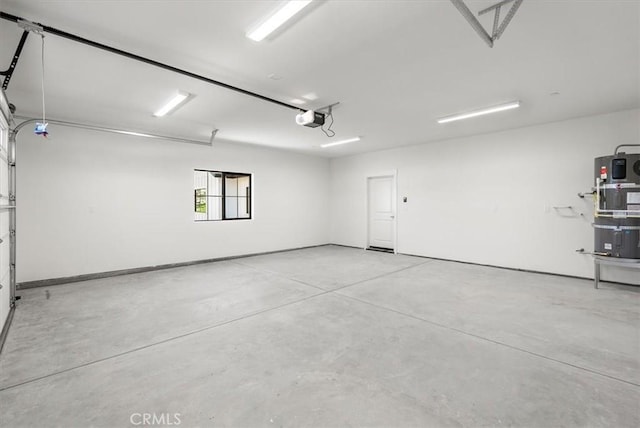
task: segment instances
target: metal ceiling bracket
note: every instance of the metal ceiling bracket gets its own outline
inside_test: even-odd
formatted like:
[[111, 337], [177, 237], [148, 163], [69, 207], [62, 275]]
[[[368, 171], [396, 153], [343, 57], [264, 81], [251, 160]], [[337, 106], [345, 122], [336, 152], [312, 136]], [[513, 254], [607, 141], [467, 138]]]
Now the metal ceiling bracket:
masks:
[[[513, 4], [502, 22], [502, 23], [498, 29], [496, 34], [494, 34], [493, 39], [495, 40], [499, 39], [520, 6], [523, 0], [515, 0]], [[496, 11], [497, 14], [499, 12], [499, 8]]]
[[[489, 47], [493, 47], [495, 41], [499, 39], [507, 27], [523, 1], [524, 0], [503, 0], [493, 5], [478, 12], [479, 16], [494, 10], [494, 15], [493, 26], [491, 35], [487, 32], [478, 20], [465, 4], [463, 0], [450, 0], [481, 38], [487, 43]], [[514, 2], [501, 23], [500, 22], [500, 12], [503, 5]]]
[[502, 0], [502, 1], [484, 9], [478, 12], [479, 16], [484, 14], [490, 12], [491, 10], [498, 9], [504, 5], [513, 1], [515, 0]]
[[214, 128], [211, 133], [211, 135], [209, 141], [209, 145], [212, 145], [216, 135], [220, 129]]
[[24, 30], [15, 52], [8, 69], [4, 71], [0, 71], [0, 75], [5, 76], [2, 85], [2, 89], [6, 91], [11, 78], [14, 71], [16, 67], [22, 51], [29, 33], [29, 30]]
[[29, 32], [33, 32], [44, 38], [43, 27], [39, 25], [26, 20], [21, 19], [16, 22], [18, 26], [23, 29], [23, 33], [19, 42], [15, 53], [8, 69], [0, 72], [0, 74], [5, 76], [2, 86], [2, 90], [7, 90], [9, 82], [16, 67]]
[[333, 108], [334, 107], [340, 104], [340, 102], [335, 102], [335, 103], [319, 108], [314, 111], [317, 111], [323, 113], [327, 115], [331, 115]]
[[40, 25], [27, 20], [21, 19], [17, 20], [17, 25], [25, 31], [33, 32], [37, 34], [42, 36], [44, 34], [44, 30], [42, 26]]
[[452, 3], [469, 23], [479, 36], [487, 43], [489, 47], [493, 47], [493, 39], [487, 32], [482, 25], [465, 4], [463, 0], [451, 0]]
[[497, 6], [495, 10], [494, 20], [493, 24], [492, 39], [496, 39], [498, 33], [499, 25], [500, 6]]

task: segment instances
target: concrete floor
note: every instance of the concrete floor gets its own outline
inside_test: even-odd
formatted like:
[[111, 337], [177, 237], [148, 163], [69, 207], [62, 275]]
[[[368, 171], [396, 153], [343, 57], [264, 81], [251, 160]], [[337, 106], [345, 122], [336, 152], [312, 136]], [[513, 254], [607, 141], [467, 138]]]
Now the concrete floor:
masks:
[[533, 427], [583, 426], [640, 427], [640, 288], [607, 284], [595, 291], [590, 281], [498, 269], [334, 246], [328, 246], [24, 291], [0, 360], [0, 426], [5, 427], [123, 427], [162, 422], [167, 426], [266, 427], [420, 426], [510, 426]]

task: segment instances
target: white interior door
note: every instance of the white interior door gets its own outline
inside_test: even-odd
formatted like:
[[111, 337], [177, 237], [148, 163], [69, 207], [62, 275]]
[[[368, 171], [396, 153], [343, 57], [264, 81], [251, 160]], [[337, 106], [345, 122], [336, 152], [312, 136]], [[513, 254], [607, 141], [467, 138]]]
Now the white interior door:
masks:
[[395, 249], [395, 217], [394, 200], [395, 196], [394, 187], [394, 176], [386, 176], [384, 177], [372, 177], [368, 178], [368, 246], [390, 249]]

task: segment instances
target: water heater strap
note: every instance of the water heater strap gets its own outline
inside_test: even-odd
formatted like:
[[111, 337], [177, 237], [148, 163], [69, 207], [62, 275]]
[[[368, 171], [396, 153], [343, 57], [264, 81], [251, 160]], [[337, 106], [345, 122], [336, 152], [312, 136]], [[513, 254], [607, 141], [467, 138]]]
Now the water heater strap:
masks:
[[630, 230], [640, 230], [640, 226], [619, 226], [607, 225], [603, 225], [593, 224], [594, 228], [600, 229], [604, 229], [617, 231]]
[[614, 190], [619, 188], [622, 189], [629, 189], [640, 188], [640, 184], [632, 183], [616, 183], [612, 184], [601, 184], [600, 187], [602, 189], [614, 189]]

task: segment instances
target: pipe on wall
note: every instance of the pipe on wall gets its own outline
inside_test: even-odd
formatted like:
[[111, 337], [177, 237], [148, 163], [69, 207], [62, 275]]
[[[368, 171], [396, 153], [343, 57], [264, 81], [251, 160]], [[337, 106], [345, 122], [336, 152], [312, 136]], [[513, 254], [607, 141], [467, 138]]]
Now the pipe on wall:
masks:
[[617, 155], [620, 148], [625, 147], [640, 147], [640, 144], [621, 144], [617, 146], [616, 147], [614, 151], [614, 155]]
[[[123, 135], [127, 135], [153, 139], [160, 139], [170, 141], [193, 144], [212, 146], [212, 138], [208, 141], [202, 141], [178, 137], [128, 130], [74, 122], [51, 119], [47, 118], [47, 122], [53, 124], [69, 127], [92, 130], [103, 132], [114, 133]], [[23, 117], [24, 116], [14, 116], [14, 118], [24, 120], [12, 130], [17, 134], [23, 127], [29, 124], [34, 124], [39, 121], [41, 121], [41, 119]], [[213, 130], [214, 135], [217, 130]]]

